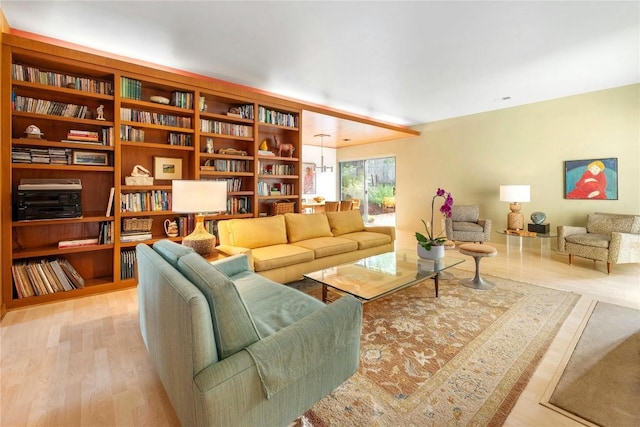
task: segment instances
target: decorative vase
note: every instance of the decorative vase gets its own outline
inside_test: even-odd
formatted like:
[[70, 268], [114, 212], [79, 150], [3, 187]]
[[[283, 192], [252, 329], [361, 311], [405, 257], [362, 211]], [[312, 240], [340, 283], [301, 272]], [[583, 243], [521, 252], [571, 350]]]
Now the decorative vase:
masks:
[[424, 259], [432, 260], [436, 260], [440, 259], [444, 257], [444, 251], [445, 249], [443, 245], [432, 245], [430, 250], [425, 249], [419, 244], [417, 244], [417, 253], [419, 258]]

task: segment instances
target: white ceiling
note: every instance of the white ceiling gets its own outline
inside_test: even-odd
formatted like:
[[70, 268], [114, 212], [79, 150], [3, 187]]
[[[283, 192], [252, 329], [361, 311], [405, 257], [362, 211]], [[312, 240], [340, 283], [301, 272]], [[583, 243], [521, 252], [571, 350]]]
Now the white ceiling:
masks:
[[566, 1], [508, 2], [504, 1], [440, 2], [355, 1], [351, 2], [274, 1], [14, 1], [0, 0], [0, 6], [11, 28], [35, 33], [118, 54], [243, 84], [283, 95], [399, 124], [416, 124], [640, 82], [640, 1]]

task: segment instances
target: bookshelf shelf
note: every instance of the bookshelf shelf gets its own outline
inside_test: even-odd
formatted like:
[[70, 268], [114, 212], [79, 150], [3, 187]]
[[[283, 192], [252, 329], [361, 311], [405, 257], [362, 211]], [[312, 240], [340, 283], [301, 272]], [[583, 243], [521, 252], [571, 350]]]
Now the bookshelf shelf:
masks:
[[59, 248], [56, 246], [49, 246], [35, 247], [23, 250], [14, 250], [13, 255], [13, 259], [23, 259], [39, 257], [44, 257], [56, 255], [61, 255], [84, 252], [90, 252], [112, 250], [115, 246], [112, 244], [103, 244], [97, 245], [88, 245], [65, 248]]
[[194, 151], [194, 147], [190, 146], [172, 145], [168, 143], [139, 142], [124, 141], [120, 142], [122, 147], [132, 147], [150, 149], [174, 150], [181, 151]]
[[100, 144], [86, 143], [73, 143], [58, 141], [37, 140], [37, 139], [20, 138], [18, 139], [12, 139], [12, 146], [17, 146], [49, 147], [54, 147], [76, 149], [86, 151], [114, 151], [114, 147]]
[[80, 99], [83, 98], [110, 101], [114, 101], [114, 96], [112, 95], [96, 93], [62, 87], [47, 85], [25, 81], [14, 80], [12, 83], [13, 86], [28, 89], [32, 89], [39, 92], [49, 92], [70, 95]]

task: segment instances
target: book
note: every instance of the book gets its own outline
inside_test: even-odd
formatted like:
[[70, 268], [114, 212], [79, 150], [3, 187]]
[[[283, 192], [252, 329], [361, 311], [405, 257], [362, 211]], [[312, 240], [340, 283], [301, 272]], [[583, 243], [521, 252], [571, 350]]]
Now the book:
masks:
[[148, 232], [138, 232], [134, 233], [122, 233], [120, 237], [120, 241], [123, 242], [132, 242], [148, 240], [152, 239], [152, 233]]
[[62, 241], [58, 241], [58, 248], [60, 249], [73, 247], [84, 246], [97, 245], [99, 238], [89, 238], [87, 239], [81, 239]]
[[107, 217], [111, 216], [111, 212], [113, 205], [113, 201], [115, 192], [115, 188], [113, 187], [111, 187], [107, 206], [105, 216]]
[[69, 278], [76, 288], [84, 288], [85, 281], [82, 277], [69, 262], [65, 258], [59, 259], [59, 263], [63, 270], [67, 276]]

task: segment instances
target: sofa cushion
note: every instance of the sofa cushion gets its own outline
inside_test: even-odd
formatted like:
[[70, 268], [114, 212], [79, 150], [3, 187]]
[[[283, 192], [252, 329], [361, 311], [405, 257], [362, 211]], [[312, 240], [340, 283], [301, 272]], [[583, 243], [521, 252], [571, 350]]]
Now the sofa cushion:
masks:
[[484, 230], [482, 226], [476, 223], [472, 222], [469, 222], [463, 221], [461, 222], [452, 222], [452, 227], [453, 231], [478, 232], [483, 232]]
[[287, 243], [287, 235], [284, 215], [277, 215], [275, 216], [260, 218], [238, 219], [229, 220], [228, 224], [232, 240], [231, 245], [238, 246], [251, 249], [274, 245]]
[[365, 228], [363, 220], [359, 210], [348, 210], [350, 211], [326, 212], [332, 234], [336, 236], [354, 232], [363, 231]]
[[358, 245], [359, 250], [367, 249], [391, 243], [391, 237], [388, 235], [380, 233], [368, 231], [363, 231], [359, 232], [355, 232], [342, 235], [341, 237], [347, 239], [355, 241]]
[[358, 244], [354, 240], [337, 237], [321, 237], [300, 241], [293, 244], [313, 251], [315, 258], [320, 258], [358, 250]]
[[191, 247], [184, 246], [172, 241], [167, 239], [163, 239], [158, 241], [153, 244], [153, 249], [159, 254], [168, 262], [174, 267], [177, 268], [178, 261], [182, 256], [195, 252]]
[[287, 213], [284, 215], [286, 225], [288, 241], [291, 243], [320, 237], [331, 237], [332, 234], [327, 217], [325, 213], [310, 214], [292, 213]]
[[233, 279], [246, 305], [262, 339], [324, 307], [324, 303], [302, 292], [282, 284], [277, 283], [252, 272], [247, 272], [238, 275]]
[[254, 262], [254, 268], [256, 272], [278, 268], [314, 260], [314, 254], [311, 250], [294, 245], [284, 244], [271, 246], [252, 249], [252, 254]]
[[610, 234], [586, 233], [588, 234], [583, 234], [569, 235], [564, 239], [568, 242], [578, 244], [585, 246], [597, 247], [602, 248], [608, 248], [610, 243]]
[[205, 295], [210, 307], [217, 348], [221, 360], [245, 348], [249, 345], [258, 341], [260, 337], [245, 304], [232, 280], [195, 252], [181, 257], [178, 261], [178, 270], [198, 288]]

